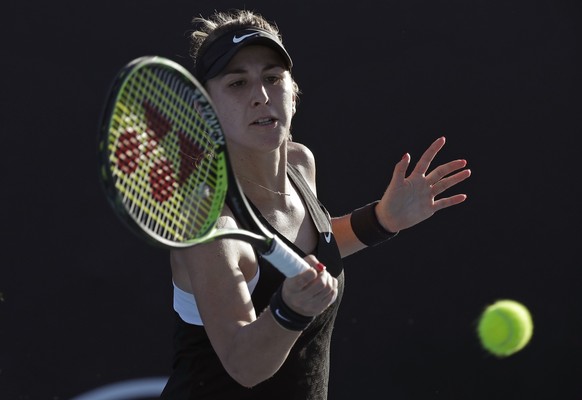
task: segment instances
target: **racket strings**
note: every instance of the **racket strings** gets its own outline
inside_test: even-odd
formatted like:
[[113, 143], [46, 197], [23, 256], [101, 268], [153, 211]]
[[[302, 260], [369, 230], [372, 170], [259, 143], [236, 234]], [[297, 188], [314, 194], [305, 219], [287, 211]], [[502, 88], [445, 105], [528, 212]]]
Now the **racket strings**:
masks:
[[201, 111], [206, 111], [207, 102], [200, 92], [184, 83], [183, 79], [163, 68], [148, 68], [138, 69], [120, 92], [110, 131], [113, 137], [110, 142], [111, 165], [115, 166], [113, 173], [116, 178], [116, 186], [122, 194], [122, 203], [136, 221], [154, 234], [169, 240], [182, 242], [202, 237], [212, 228], [222, 206], [225, 188], [222, 160], [216, 150], [223, 140], [221, 132], [213, 133], [219, 128], [211, 119], [207, 121]]
[[[165, 69], [162, 73], [162, 79], [168, 81], [169, 95], [175, 95], [174, 100], [183, 99], [188, 99], [188, 102], [178, 101], [172, 102], [169, 106], [175, 106], [175, 114], [177, 122], [183, 128], [177, 133], [180, 140], [179, 151], [184, 162], [180, 165], [183, 182], [192, 172], [196, 172], [194, 179], [195, 184], [193, 193], [186, 199], [181, 210], [182, 214], [191, 223], [184, 225], [183, 236], [190, 236], [195, 232], [204, 232], [209, 230], [214, 226], [214, 222], [218, 216], [211, 207], [212, 203], [199, 200], [211, 198], [218, 184], [219, 170], [211, 168], [220, 165], [212, 162], [215, 156], [216, 136], [212, 136], [213, 132], [221, 132], [216, 129], [219, 125], [211, 126], [204, 116], [205, 104], [208, 108], [208, 102], [199, 92], [188, 85], [184, 85], [182, 80]], [[196, 140], [191, 140], [182, 132], [190, 132]], [[223, 140], [221, 133], [217, 138]], [[190, 231], [185, 230], [190, 226]], [[212, 111], [209, 115], [215, 115]]]

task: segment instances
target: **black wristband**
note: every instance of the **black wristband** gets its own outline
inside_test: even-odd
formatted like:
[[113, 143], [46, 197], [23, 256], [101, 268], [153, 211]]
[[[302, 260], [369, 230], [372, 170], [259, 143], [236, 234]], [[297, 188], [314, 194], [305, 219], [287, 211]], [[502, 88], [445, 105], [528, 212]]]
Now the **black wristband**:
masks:
[[287, 306], [283, 300], [282, 295], [282, 284], [271, 298], [269, 307], [274, 318], [279, 325], [286, 329], [294, 331], [303, 331], [313, 321], [314, 317], [303, 316], [303, 315], [297, 313]]
[[381, 243], [397, 235], [399, 232], [390, 232], [383, 228], [378, 220], [375, 212], [375, 208], [379, 201], [375, 201], [352, 212], [350, 219], [351, 226], [353, 231], [359, 240], [364, 244], [370, 247]]

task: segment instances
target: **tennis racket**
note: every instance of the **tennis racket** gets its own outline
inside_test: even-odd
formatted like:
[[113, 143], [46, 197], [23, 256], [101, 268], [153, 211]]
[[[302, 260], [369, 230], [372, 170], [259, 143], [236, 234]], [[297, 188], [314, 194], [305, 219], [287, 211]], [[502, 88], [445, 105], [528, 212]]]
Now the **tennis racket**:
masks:
[[[171, 60], [157, 56], [147, 56], [133, 60], [118, 73], [111, 88], [100, 126], [98, 150], [99, 156], [99, 174], [107, 197], [114, 211], [131, 230], [146, 241], [167, 248], [182, 248], [225, 238], [247, 241], [268, 261], [289, 278], [311, 267], [302, 258], [262, 224], [251, 209], [242, 191], [229, 161], [225, 138], [211, 100], [206, 91], [186, 69]], [[216, 224], [226, 203], [242, 229], [217, 229]]]

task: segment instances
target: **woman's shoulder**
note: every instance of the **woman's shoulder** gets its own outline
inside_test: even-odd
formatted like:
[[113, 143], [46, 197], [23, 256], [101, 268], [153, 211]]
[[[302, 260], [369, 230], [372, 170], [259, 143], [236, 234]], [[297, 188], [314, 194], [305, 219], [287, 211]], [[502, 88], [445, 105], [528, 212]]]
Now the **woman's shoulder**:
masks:
[[315, 157], [311, 150], [306, 146], [300, 143], [294, 142], [289, 142], [287, 146], [288, 162], [299, 170], [300, 173], [313, 184], [315, 183]]

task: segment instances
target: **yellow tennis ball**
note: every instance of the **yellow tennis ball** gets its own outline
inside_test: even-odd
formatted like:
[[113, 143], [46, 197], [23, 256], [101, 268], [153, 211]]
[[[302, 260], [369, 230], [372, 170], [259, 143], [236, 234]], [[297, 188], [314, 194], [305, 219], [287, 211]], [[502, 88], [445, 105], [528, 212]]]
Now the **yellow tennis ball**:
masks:
[[480, 317], [477, 330], [482, 346], [489, 352], [498, 357], [505, 357], [513, 354], [524, 348], [529, 342], [533, 334], [533, 322], [529, 310], [522, 304], [515, 300], [500, 300], [488, 306], [483, 312]]

